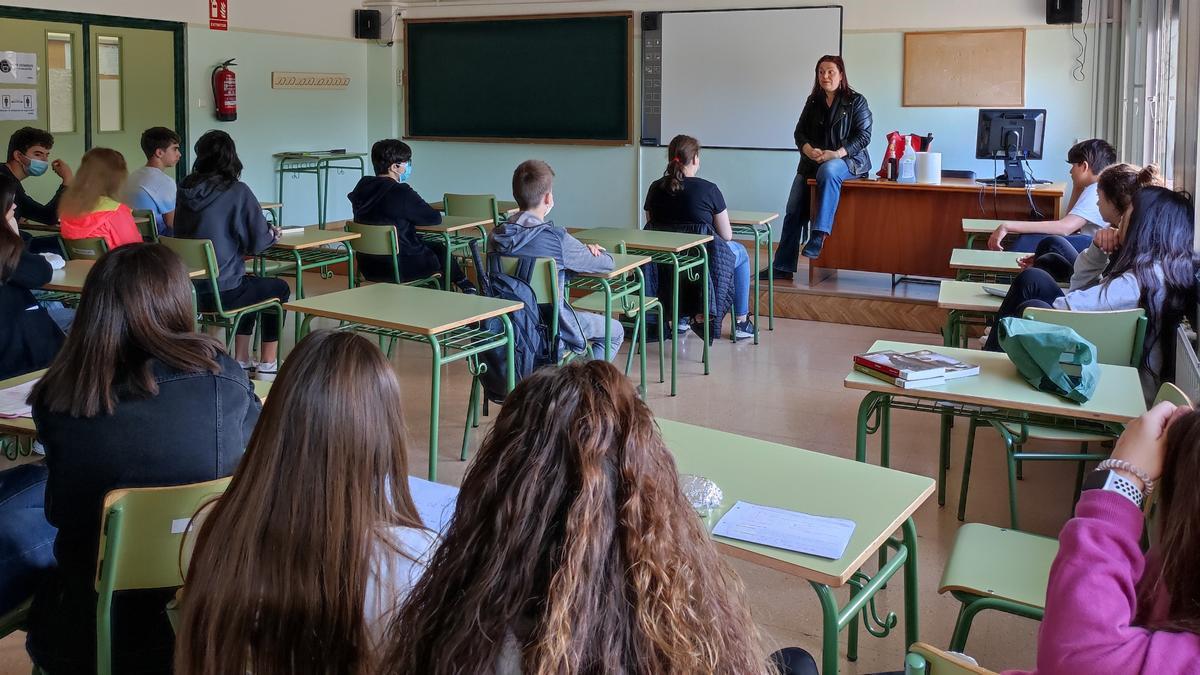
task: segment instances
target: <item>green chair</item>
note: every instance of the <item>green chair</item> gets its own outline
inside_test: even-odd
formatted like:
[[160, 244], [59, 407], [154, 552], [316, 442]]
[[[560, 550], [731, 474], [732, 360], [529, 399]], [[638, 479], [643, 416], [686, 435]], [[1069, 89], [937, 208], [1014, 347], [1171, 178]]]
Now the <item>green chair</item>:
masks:
[[31, 597], [6, 614], [0, 617], [0, 639], [14, 632], [26, 630], [26, 623], [33, 598]]
[[[1058, 540], [1013, 530], [973, 523], [960, 527], [941, 579], [939, 593], [949, 592], [962, 604], [949, 648], [953, 651], [963, 651], [974, 616], [982, 610], [991, 609], [1041, 621], [1044, 612], [1046, 591], [1051, 567], [1058, 550]], [[1172, 383], [1164, 383], [1158, 391], [1154, 402], [1170, 401], [1178, 405], [1192, 405], [1187, 396]]]
[[[624, 373], [628, 375], [632, 365], [632, 360], [639, 343], [639, 333], [642, 323], [637, 316], [639, 309], [633, 298], [627, 296], [619, 305], [612, 308], [612, 317], [617, 319], [625, 326], [633, 328], [632, 340], [627, 356]], [[664, 319], [662, 305], [657, 297], [647, 296], [644, 302], [645, 312], [655, 312], [659, 345], [658, 362], [660, 374], [660, 383], [665, 382], [665, 361], [663, 349], [664, 339]], [[605, 296], [601, 290], [571, 301], [573, 308], [600, 314], [605, 314]], [[626, 252], [625, 241], [618, 239], [607, 240], [599, 239], [594, 242], [603, 246], [606, 250], [622, 254]]]
[[212, 242], [206, 239], [182, 239], [171, 237], [160, 237], [159, 242], [180, 256], [189, 270], [205, 270], [205, 277], [198, 283], [207, 283], [214, 308], [210, 310], [198, 311], [199, 324], [220, 327], [226, 330], [226, 349], [232, 351], [237, 327], [244, 316], [266, 310], [275, 312], [278, 325], [278, 334], [282, 335], [285, 318], [285, 313], [279, 300], [273, 298], [237, 308], [225, 308], [222, 302], [217, 284], [219, 271]]
[[388, 225], [371, 225], [354, 222], [347, 222], [346, 231], [359, 234], [360, 238], [354, 241], [355, 252], [370, 255], [385, 256], [390, 258], [393, 278], [392, 283], [404, 285], [419, 286], [424, 286], [435, 289], [440, 288], [441, 273], [437, 273], [420, 279], [411, 280], [406, 282], [401, 280], [399, 260], [399, 246], [395, 227]]
[[[1014, 530], [1019, 528], [1016, 482], [1022, 475], [1022, 461], [1078, 461], [1074, 495], [1077, 501], [1082, 484], [1086, 462], [1104, 460], [1108, 453], [1089, 453], [1089, 444], [1111, 441], [1112, 437], [1108, 435], [992, 421], [985, 423], [972, 419], [969, 427], [957, 517], [960, 521], [964, 520], [974, 448], [975, 430], [987, 423], [999, 433], [1005, 445], [1008, 470], [1010, 525]], [[1024, 313], [1024, 318], [1070, 327], [1097, 346], [1097, 358], [1100, 363], [1136, 367], [1141, 360], [1147, 323], [1144, 310], [1140, 309], [1100, 312], [1081, 312], [1029, 308]], [[1038, 440], [1080, 443], [1079, 453], [1025, 452], [1022, 447], [1030, 440]]]
[[[135, 218], [135, 223], [144, 241], [151, 243], [157, 243], [159, 234], [154, 212], [149, 210], [133, 210], [131, 215]], [[145, 219], [145, 222], [136, 222], [139, 219]]]
[[997, 675], [994, 671], [970, 664], [957, 658], [953, 655], [920, 642], [910, 646], [905, 663], [905, 675]]
[[487, 218], [491, 218], [495, 225], [499, 225], [501, 221], [496, 195], [466, 194], [458, 194], [444, 193], [443, 208], [446, 216], [457, 216]]
[[108, 247], [105, 239], [101, 237], [95, 238], [63, 239], [63, 246], [66, 251], [68, 260], [97, 260], [106, 253], [108, 252]]
[[187, 523], [204, 503], [225, 491], [231, 479], [223, 479], [183, 486], [121, 489], [109, 492], [104, 501], [97, 568], [96, 585], [98, 597], [96, 613], [97, 639], [97, 675], [109, 675], [112, 671], [111, 639], [112, 631], [111, 612], [113, 597], [117, 591], [179, 587], [183, 582], [180, 567], [180, 550]]

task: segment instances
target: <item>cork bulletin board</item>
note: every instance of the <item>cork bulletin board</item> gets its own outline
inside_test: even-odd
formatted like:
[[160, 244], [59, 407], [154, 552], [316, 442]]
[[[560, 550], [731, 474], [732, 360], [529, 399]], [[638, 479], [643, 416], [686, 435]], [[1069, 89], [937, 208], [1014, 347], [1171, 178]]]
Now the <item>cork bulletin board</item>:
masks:
[[1026, 29], [1011, 29], [904, 33], [903, 107], [1024, 107]]

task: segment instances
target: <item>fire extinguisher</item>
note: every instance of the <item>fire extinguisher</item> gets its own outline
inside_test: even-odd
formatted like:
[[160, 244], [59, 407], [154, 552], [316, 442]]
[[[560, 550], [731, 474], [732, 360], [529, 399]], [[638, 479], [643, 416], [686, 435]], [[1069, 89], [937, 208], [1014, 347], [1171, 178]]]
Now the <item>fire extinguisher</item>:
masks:
[[228, 67], [236, 64], [234, 59], [230, 59], [214, 68], [211, 78], [216, 118], [220, 121], [233, 121], [237, 119], [237, 97], [236, 74]]

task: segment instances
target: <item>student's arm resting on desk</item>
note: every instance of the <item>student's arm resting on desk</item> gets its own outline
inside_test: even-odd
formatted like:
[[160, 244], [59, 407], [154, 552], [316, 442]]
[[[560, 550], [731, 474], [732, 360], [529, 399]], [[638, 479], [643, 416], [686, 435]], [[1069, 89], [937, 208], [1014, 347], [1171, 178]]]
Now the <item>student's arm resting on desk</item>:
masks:
[[243, 252], [249, 255], [256, 255], [264, 251], [272, 245], [278, 238], [275, 230], [271, 227], [266, 219], [260, 204], [248, 186], [243, 183], [239, 183], [232, 188], [240, 190], [240, 218], [236, 218], [245, 228], [234, 234], [242, 240]]
[[24, 190], [18, 190], [15, 201], [18, 214], [20, 218], [31, 220], [46, 225], [53, 225], [59, 223], [58, 212], [58, 205], [60, 198], [67, 186], [61, 184], [51, 200], [44, 205], [30, 197]]
[[1109, 261], [1109, 255], [1093, 243], [1076, 258], [1069, 286], [1069, 291], [1078, 291], [1094, 285], [1099, 281], [1102, 274]]
[[1072, 291], [1054, 301], [1053, 305], [1054, 309], [1066, 309], [1074, 311], [1111, 311], [1131, 309], [1139, 306], [1141, 290], [1136, 278], [1132, 273], [1126, 273], [1105, 283], [1097, 284], [1089, 288]]
[[1136, 584], [1144, 572], [1145, 558], [1139, 547], [1144, 515], [1131, 501], [1121, 495], [1105, 490], [1086, 490], [1078, 502], [1075, 517], [1065, 525], [1059, 537], [1060, 549], [1050, 571], [1045, 612], [1038, 639], [1038, 675], [1089, 673], [1152, 673], [1159, 675], [1194, 673], [1200, 656], [1200, 636], [1184, 632], [1152, 631], [1132, 625], [1136, 612]]
[[42, 287], [52, 279], [53, 270], [51, 265], [43, 256], [27, 251], [22, 252], [15, 268], [9, 278], [4, 282], [12, 285], [28, 289], [37, 289]]
[[1084, 218], [1073, 214], [1068, 214], [1061, 219], [1052, 221], [1007, 221], [998, 226], [989, 239], [989, 248], [993, 250], [1003, 250], [1002, 241], [1007, 234], [1041, 234], [1066, 236], [1074, 233], [1082, 228], [1087, 222]]
[[410, 222], [422, 225], [436, 225], [442, 223], [442, 213], [434, 209], [420, 197], [418, 193], [406, 184], [402, 185], [410, 193], [404, 201], [404, 213]]
[[610, 254], [602, 251], [599, 255], [593, 255], [592, 251], [584, 244], [569, 234], [563, 234], [563, 260], [567, 271], [579, 273], [602, 273], [612, 271], [614, 267], [614, 262]]

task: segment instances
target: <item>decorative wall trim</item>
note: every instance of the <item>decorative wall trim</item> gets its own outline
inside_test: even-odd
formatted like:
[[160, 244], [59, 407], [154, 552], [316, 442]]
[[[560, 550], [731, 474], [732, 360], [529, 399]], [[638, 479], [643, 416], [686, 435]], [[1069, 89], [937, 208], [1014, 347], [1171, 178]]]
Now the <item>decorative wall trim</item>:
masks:
[[277, 72], [272, 72], [271, 85], [273, 89], [298, 89], [321, 90], [333, 90], [346, 89], [351, 81], [350, 75], [343, 73], [291, 72]]

